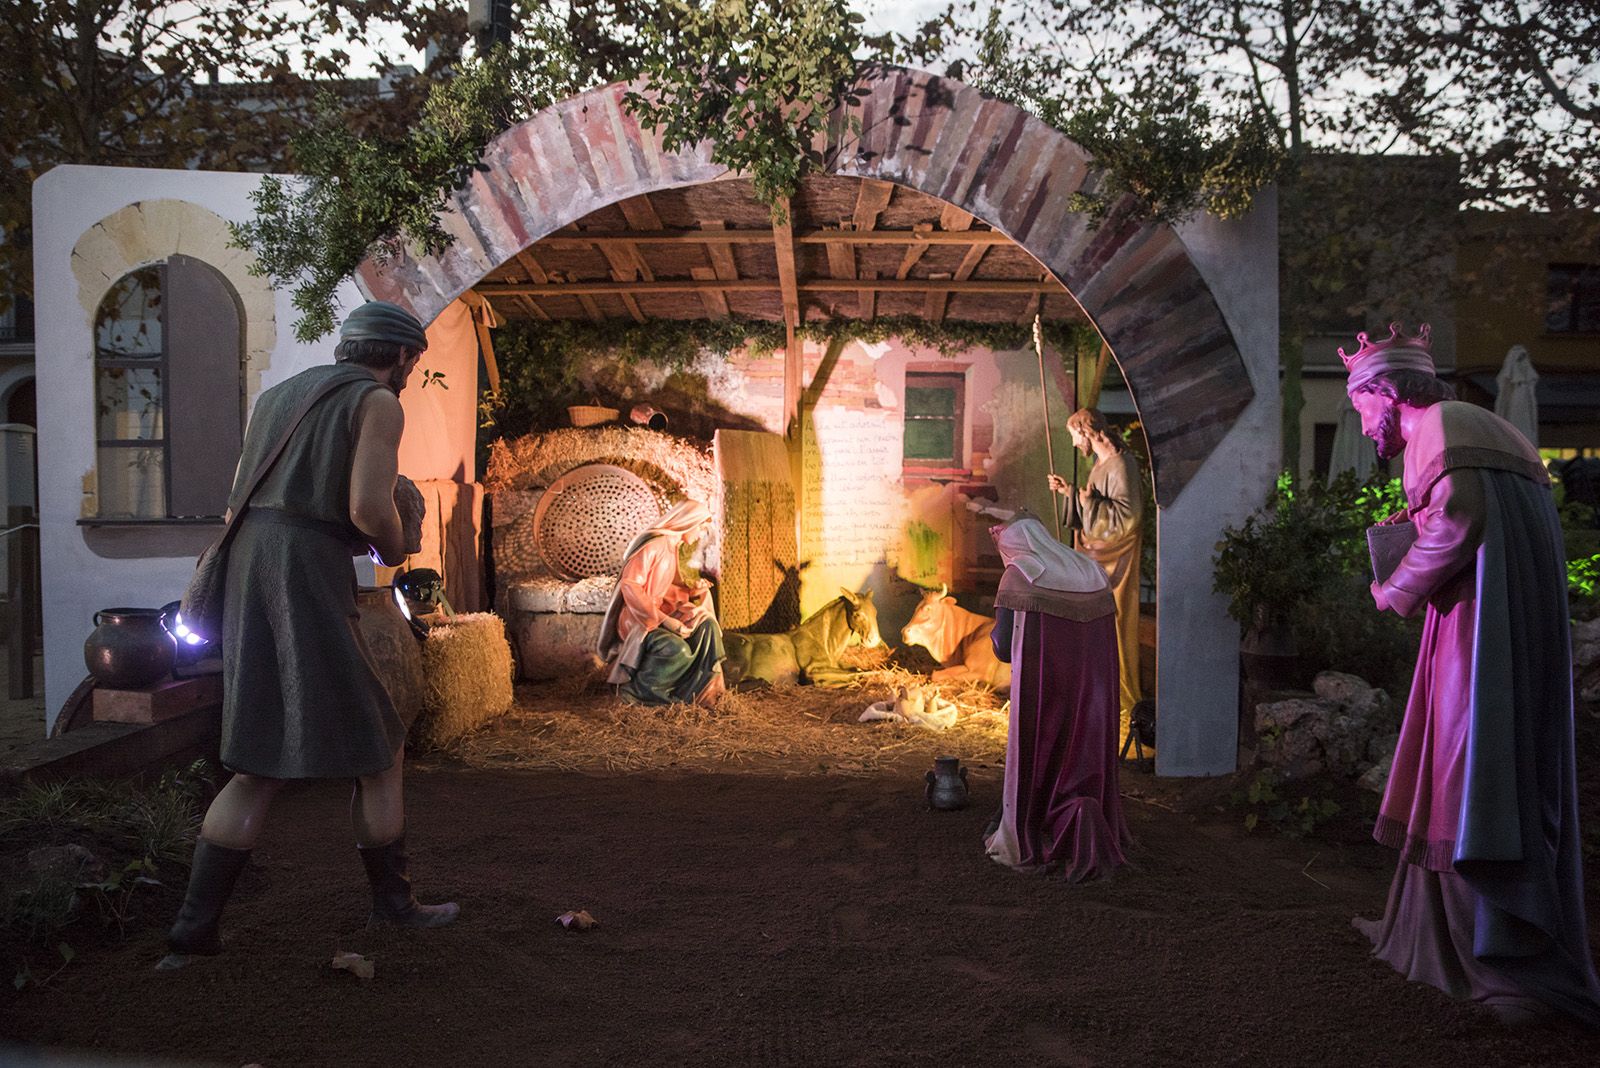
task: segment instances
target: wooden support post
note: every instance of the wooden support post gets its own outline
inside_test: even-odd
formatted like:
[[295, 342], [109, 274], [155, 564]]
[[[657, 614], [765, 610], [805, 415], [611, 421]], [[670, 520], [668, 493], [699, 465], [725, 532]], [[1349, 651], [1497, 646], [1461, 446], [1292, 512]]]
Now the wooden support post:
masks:
[[792, 327], [797, 326], [801, 320], [801, 310], [798, 290], [792, 224], [792, 208], [789, 198], [780, 199], [773, 207], [774, 229], [773, 234], [778, 276], [785, 322]]
[[35, 525], [37, 518], [28, 506], [13, 506], [6, 511], [6, 526], [13, 531], [8, 536], [8, 597], [7, 612], [8, 696], [12, 701], [34, 697], [33, 658], [36, 623], [37, 573], [39, 550], [39, 531]]
[[798, 337], [795, 322], [786, 322], [786, 335], [783, 388], [784, 422], [786, 434], [794, 440], [798, 441], [803, 356], [801, 343]]

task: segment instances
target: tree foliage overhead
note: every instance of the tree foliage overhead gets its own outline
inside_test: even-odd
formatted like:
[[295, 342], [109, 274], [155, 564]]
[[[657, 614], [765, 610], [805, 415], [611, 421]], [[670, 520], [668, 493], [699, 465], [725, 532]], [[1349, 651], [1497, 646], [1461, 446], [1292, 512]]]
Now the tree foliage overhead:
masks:
[[1203, 211], [1231, 218], [1247, 210], [1256, 192], [1277, 177], [1282, 154], [1270, 123], [1238, 102], [1208, 100], [1194, 72], [1169, 70], [1158, 90], [1140, 80], [1123, 86], [1100, 77], [1098, 70], [1079, 71], [1043, 37], [1025, 37], [1001, 6], [991, 6], [980, 23], [976, 1], [925, 26], [918, 38], [902, 43], [910, 55], [925, 62], [940, 55], [954, 56], [947, 65], [950, 75], [1033, 112], [1092, 153], [1104, 173], [1093, 191], [1076, 194], [1074, 207], [1100, 219], [1123, 194], [1134, 194], [1149, 217], [1174, 224]]
[[[947, 57], [951, 70], [1046, 109], [1051, 101], [1105, 102], [1104, 141], [1097, 138], [1095, 105], [1078, 111], [1072, 132], [1119, 175], [1154, 176], [1161, 184], [1137, 192], [1157, 205], [1170, 201], [1185, 207], [1205, 183], [1206, 155], [1191, 139], [1209, 126], [1219, 145], [1251, 146], [1269, 138], [1279, 150], [1284, 463], [1298, 468], [1302, 339], [1336, 316], [1353, 329], [1369, 317], [1385, 320], [1424, 294], [1446, 302], [1460, 204], [1559, 213], [1566, 233], [1594, 242], [1600, 229], [1600, 128], [1600, 3], [1595, 0], [998, 0], [957, 0], [918, 36], [925, 53]], [[1237, 182], [1259, 174], [1254, 151], [1224, 153], [1216, 171]], [[1505, 240], [1500, 255], [1528, 254], [1528, 243]], [[1118, 155], [1131, 151], [1155, 157], [1129, 166]], [[1370, 159], [1390, 154], [1437, 159], [1385, 162]], [[984, 37], [1004, 26], [1003, 48]], [[1136, 136], [1118, 136], [1130, 116]]]
[[260, 270], [278, 287], [294, 289], [293, 303], [301, 313], [295, 334], [309, 341], [333, 330], [336, 288], [369, 256], [387, 257], [401, 241], [435, 252], [450, 242], [437, 220], [451, 191], [463, 184], [480, 162], [481, 151], [493, 137], [534, 112], [585, 87], [595, 71], [580, 54], [562, 21], [544, 8], [517, 49], [497, 48], [481, 60], [462, 63], [452, 77], [435, 85], [413, 124], [385, 135], [357, 133], [346, 124], [342, 102], [329, 94], [320, 97], [309, 125], [291, 139], [302, 179], [265, 178], [252, 196], [258, 213], [252, 221], [232, 227], [237, 241], [256, 250]]
[[626, 103], [642, 122], [662, 135], [665, 149], [674, 151], [710, 140], [713, 160], [750, 176], [756, 197], [770, 208], [794, 192], [805, 169], [823, 162], [814, 144], [830, 114], [859, 72], [858, 57], [863, 48], [862, 16], [851, 11], [847, 0], [714, 0], [709, 4], [664, 0], [659, 17], [641, 26], [644, 48], [640, 69], [649, 88], [627, 94]]
[[1346, 0], [1359, 32], [1353, 48], [1361, 58], [1361, 71], [1379, 88], [1365, 97], [1358, 117], [1372, 130], [1421, 152], [1458, 154], [1469, 199], [1496, 207], [1527, 207], [1561, 213], [1600, 211], [1600, 4], [1593, 0]]
[[377, 82], [347, 81], [352, 49], [386, 24], [400, 28], [408, 44], [419, 49], [429, 40], [445, 45], [444, 60], [465, 29], [463, 14], [448, 0], [417, 4], [401, 0], [216, 0], [181, 4], [148, 0], [0, 0], [0, 97], [5, 101], [0, 133], [0, 156], [11, 162], [0, 198], [0, 270], [16, 290], [30, 292], [31, 183], [60, 163], [174, 168], [257, 169], [285, 166], [292, 134], [303, 124], [312, 105], [313, 81], [339, 90], [345, 122], [362, 131], [407, 125], [426, 90], [425, 72], [406, 72], [380, 54], [376, 66], [391, 71], [380, 94]]

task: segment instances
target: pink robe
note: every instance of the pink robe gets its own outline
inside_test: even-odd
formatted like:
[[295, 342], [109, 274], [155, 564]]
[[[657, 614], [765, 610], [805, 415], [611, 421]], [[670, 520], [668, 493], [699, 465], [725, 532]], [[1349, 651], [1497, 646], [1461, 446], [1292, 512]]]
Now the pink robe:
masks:
[[1513, 427], [1483, 409], [1454, 401], [1427, 408], [1407, 443], [1404, 484], [1418, 538], [1382, 589], [1389, 606], [1407, 617], [1426, 608], [1421, 649], [1392, 770], [1373, 835], [1402, 852], [1386, 913], [1380, 922], [1357, 921], [1379, 956], [1409, 978], [1512, 1011], [1541, 1004], [1600, 1027], [1600, 988], [1590, 955], [1585, 922], [1576, 793], [1572, 689], [1564, 551], [1546, 474], [1537, 454]]
[[608, 682], [617, 686], [631, 679], [629, 669], [638, 667], [645, 636], [669, 617], [687, 623], [691, 622], [693, 593], [679, 583], [678, 545], [671, 537], [658, 536], [649, 539], [625, 560], [618, 582], [614, 619], [608, 613], [607, 628], [612, 634], [602, 634], [602, 647], [610, 639], [614, 644], [616, 658]]

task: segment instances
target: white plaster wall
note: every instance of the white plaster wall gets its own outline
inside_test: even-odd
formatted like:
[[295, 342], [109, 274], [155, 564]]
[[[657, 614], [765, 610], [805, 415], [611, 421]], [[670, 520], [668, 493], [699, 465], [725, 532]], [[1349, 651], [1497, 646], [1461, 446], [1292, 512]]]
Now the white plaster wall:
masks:
[[1159, 610], [1157, 699], [1159, 720], [1157, 773], [1166, 776], [1220, 775], [1235, 771], [1238, 740], [1238, 625], [1226, 614], [1226, 598], [1212, 591], [1214, 545], [1225, 527], [1236, 524], [1260, 506], [1279, 466], [1281, 401], [1278, 385], [1277, 207], [1275, 190], [1266, 192], [1246, 218], [1227, 222], [1207, 217], [1180, 228], [1180, 235], [1233, 331], [1257, 394], [1221, 443], [1171, 506], [1158, 512]]
[[[98, 609], [123, 605], [157, 607], [180, 597], [199, 551], [220, 532], [221, 527], [152, 526], [87, 529], [78, 524], [84, 475], [95, 468], [95, 447], [92, 325], [80, 299], [79, 282], [71, 263], [74, 246], [97, 221], [139, 200], [174, 199], [198, 205], [229, 221], [242, 221], [253, 215], [248, 195], [258, 185], [261, 175], [129, 168], [62, 166], [47, 173], [33, 185], [36, 300], [39, 475], [47, 732], [65, 699], [86, 674], [81, 648]], [[332, 360], [333, 337], [306, 346], [293, 340], [295, 314], [287, 292], [277, 292], [271, 310], [279, 329], [265, 365], [249, 368], [253, 395], [312, 365]], [[353, 308], [363, 297], [349, 282], [338, 293], [343, 308]], [[361, 582], [372, 582], [371, 564], [360, 560]], [[151, 262], [173, 252], [198, 253], [175, 247], [150, 258]]]

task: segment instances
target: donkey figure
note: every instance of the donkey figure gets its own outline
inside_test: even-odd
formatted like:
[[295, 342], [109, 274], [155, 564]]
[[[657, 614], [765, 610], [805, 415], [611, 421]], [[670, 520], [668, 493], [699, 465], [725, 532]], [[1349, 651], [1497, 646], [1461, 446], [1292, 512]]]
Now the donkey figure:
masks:
[[727, 686], [749, 690], [763, 685], [838, 684], [846, 681], [855, 673], [839, 665], [839, 653], [854, 644], [873, 649], [883, 644], [878, 625], [877, 610], [870, 590], [860, 595], [842, 589], [841, 596], [829, 602], [796, 627], [780, 634], [746, 634], [729, 632], [723, 635], [727, 656], [723, 666]]

